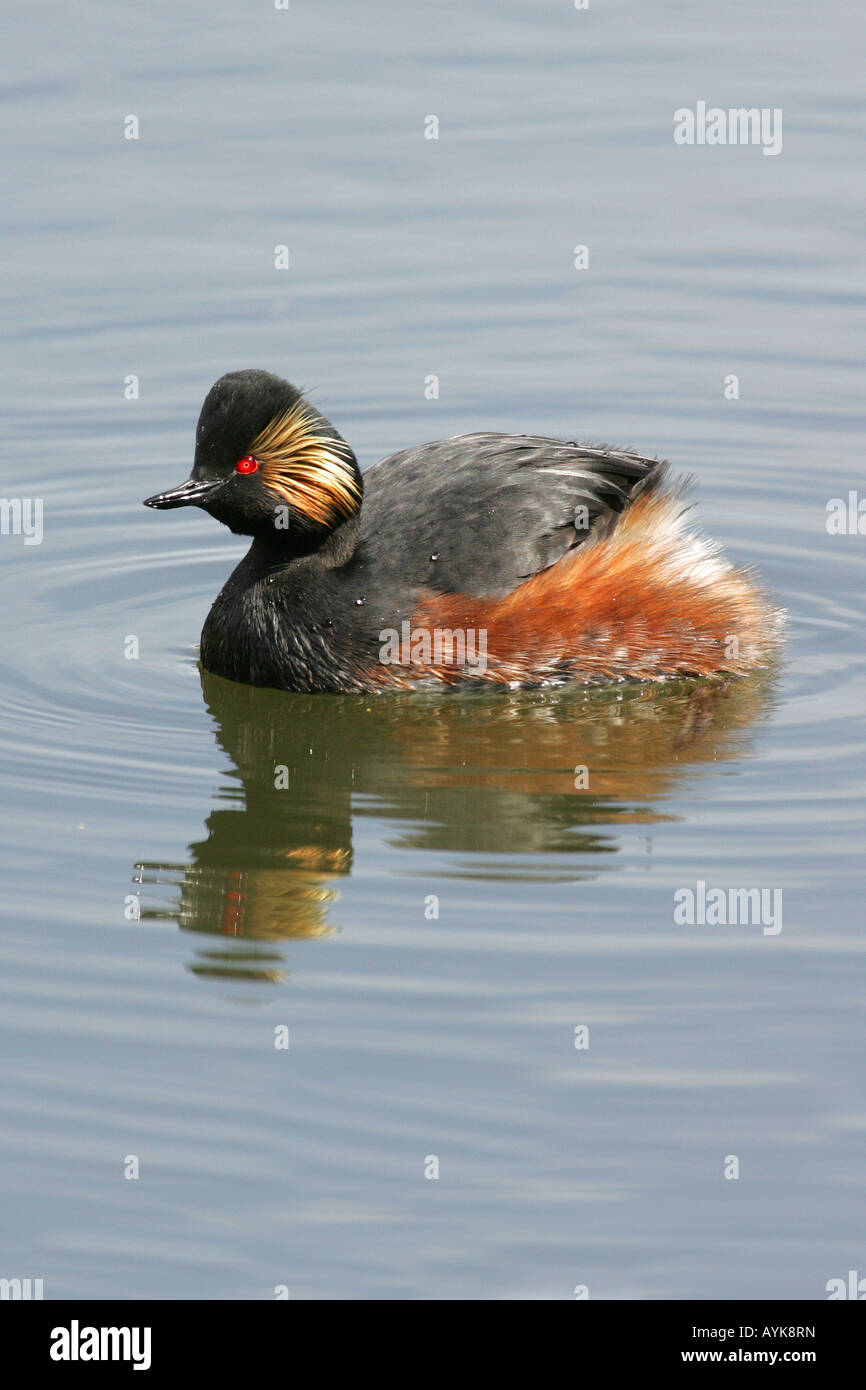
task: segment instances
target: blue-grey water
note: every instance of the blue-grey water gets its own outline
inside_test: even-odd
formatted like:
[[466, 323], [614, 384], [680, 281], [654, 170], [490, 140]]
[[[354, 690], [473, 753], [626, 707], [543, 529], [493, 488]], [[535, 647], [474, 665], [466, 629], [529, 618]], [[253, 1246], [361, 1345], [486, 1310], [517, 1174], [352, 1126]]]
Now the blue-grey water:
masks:
[[[1, 534], [0, 724], [2, 828], [0, 1277], [43, 1278], [45, 1297], [291, 1298], [568, 1298], [824, 1298], [828, 1279], [866, 1272], [864, 993], [865, 535], [855, 533], [863, 471], [863, 42], [859, 4], [762, 3], [470, 0], [249, 4], [228, 0], [83, 3], [6, 9], [4, 82], [3, 499], [43, 501], [43, 535]], [[737, 685], [344, 700], [252, 691], [199, 675], [196, 644], [207, 607], [245, 545], [199, 512], [147, 513], [139, 499], [187, 476], [199, 403], [217, 375], [255, 365], [303, 384], [368, 464], [410, 443], [483, 428], [608, 440], [663, 455], [695, 478], [696, 517], [789, 611], [788, 639], [777, 668]], [[782, 110], [783, 148], [674, 144], [674, 111], [697, 104]], [[701, 883], [781, 894], [776, 926], [676, 922], [673, 895]], [[827, 502], [855, 491], [852, 534], [829, 533]]]

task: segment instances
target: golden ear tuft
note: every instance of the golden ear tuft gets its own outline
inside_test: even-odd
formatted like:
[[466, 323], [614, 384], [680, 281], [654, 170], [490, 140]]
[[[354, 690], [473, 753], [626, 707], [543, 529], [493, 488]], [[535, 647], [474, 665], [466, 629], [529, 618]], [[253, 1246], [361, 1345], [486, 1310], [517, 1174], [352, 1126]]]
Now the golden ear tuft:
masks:
[[351, 450], [345, 442], [316, 432], [317, 420], [304, 402], [300, 402], [272, 420], [250, 445], [249, 452], [260, 463], [263, 481], [295, 512], [320, 525], [332, 526], [354, 514], [360, 506], [361, 491], [353, 465]]

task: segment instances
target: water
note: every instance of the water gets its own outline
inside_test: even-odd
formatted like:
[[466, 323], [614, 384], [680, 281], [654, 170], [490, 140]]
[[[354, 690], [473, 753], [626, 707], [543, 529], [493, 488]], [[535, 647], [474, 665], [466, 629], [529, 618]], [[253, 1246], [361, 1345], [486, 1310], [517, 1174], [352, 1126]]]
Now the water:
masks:
[[[159, 0], [146, 8], [100, 4], [6, 15], [4, 495], [44, 498], [43, 544], [3, 535], [2, 778], [2, 1276], [44, 1278], [46, 1297], [270, 1298], [281, 1284], [296, 1298], [574, 1297], [773, 1297], [822, 1298], [827, 1280], [864, 1267], [863, 859], [865, 538], [827, 534], [826, 501], [862, 484], [862, 46], [856, 5], [594, 3], [592, 9], [486, 0], [270, 8]], [[267, 366], [306, 386], [367, 463], [407, 444], [483, 427], [611, 440], [661, 454], [695, 477], [699, 519], [790, 611], [788, 643], [776, 669], [725, 691], [699, 685], [486, 696], [331, 699], [252, 691], [199, 675], [195, 648], [205, 611], [244, 545], [200, 513], [150, 514], [139, 499], [186, 476], [197, 409], [213, 378], [245, 366]], [[673, 111], [697, 102], [783, 108], [784, 151], [674, 146]], [[677, 925], [673, 894], [697, 884], [781, 890], [783, 927]], [[590, 247], [590, 270], [573, 269], [575, 245]], [[290, 247], [290, 270], [273, 269], [277, 244]], [[140, 140], [122, 138], [128, 114], [140, 118]]]

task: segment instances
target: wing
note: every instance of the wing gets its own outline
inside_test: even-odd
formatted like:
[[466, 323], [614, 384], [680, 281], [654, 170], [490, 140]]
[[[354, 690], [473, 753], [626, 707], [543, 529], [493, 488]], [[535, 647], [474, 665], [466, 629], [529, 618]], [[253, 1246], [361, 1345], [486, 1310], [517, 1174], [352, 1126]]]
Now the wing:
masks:
[[380, 576], [446, 592], [502, 596], [589, 539], [606, 533], [631, 501], [662, 474], [664, 462], [608, 448], [532, 436], [480, 433], [460, 436], [404, 450], [385, 459], [365, 472], [361, 535]]

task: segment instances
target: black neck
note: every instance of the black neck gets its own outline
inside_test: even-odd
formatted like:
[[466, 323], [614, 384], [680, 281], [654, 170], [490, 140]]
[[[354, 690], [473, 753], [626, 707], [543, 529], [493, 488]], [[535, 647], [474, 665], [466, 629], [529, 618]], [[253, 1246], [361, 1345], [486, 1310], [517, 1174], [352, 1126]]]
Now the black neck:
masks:
[[296, 527], [281, 531], [276, 529], [260, 533], [255, 538], [248, 555], [257, 569], [266, 570], [283, 567], [294, 560], [307, 559], [326, 568], [337, 568], [347, 563], [356, 549], [360, 533], [360, 510], [326, 533]]

